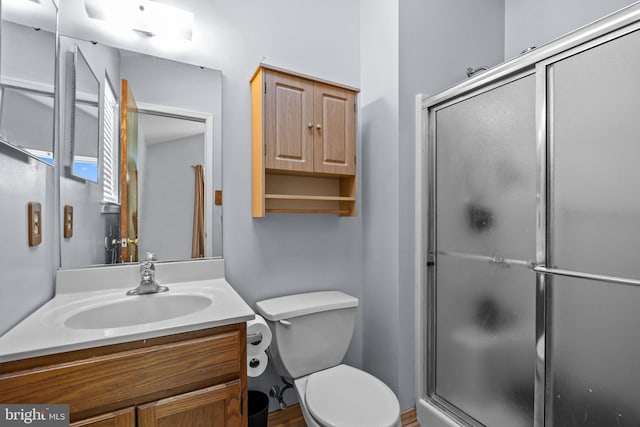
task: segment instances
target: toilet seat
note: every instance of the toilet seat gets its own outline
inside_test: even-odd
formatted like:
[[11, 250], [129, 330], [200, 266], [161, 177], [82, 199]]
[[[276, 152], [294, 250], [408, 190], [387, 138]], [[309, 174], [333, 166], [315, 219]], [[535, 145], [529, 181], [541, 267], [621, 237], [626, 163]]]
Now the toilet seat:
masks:
[[379, 379], [365, 372], [347, 365], [339, 365], [332, 368], [311, 374], [308, 378], [306, 386], [305, 400], [308, 411], [321, 425], [328, 427], [393, 427], [399, 425], [399, 403], [393, 391]]

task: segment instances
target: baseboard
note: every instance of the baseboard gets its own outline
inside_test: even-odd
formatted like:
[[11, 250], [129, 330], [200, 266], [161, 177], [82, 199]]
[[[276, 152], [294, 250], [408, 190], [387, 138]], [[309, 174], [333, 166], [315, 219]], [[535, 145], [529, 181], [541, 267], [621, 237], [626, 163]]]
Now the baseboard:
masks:
[[[268, 422], [268, 427], [307, 427], [302, 414], [299, 404], [289, 406], [289, 407], [283, 410], [280, 410], [269, 413]], [[401, 421], [402, 427], [420, 427], [416, 415], [416, 408], [411, 408], [401, 412]]]

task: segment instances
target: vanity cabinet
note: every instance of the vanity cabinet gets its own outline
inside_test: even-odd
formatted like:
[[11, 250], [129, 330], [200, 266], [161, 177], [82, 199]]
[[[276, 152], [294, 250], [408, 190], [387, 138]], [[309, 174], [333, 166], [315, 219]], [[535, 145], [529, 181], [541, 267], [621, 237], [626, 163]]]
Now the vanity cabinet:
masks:
[[70, 423], [70, 427], [136, 427], [136, 420], [135, 407], [131, 407], [122, 410], [100, 415], [86, 419]]
[[0, 402], [5, 403], [34, 403], [69, 404], [71, 425], [75, 427], [86, 426], [96, 427], [161, 426], [212, 426], [245, 427], [247, 423], [246, 358], [246, 323], [232, 325], [137, 341], [20, 360], [0, 364]]
[[201, 419], [209, 420], [206, 425], [225, 427], [239, 426], [241, 420], [239, 403], [240, 389], [239, 382], [235, 382], [219, 385], [142, 405], [138, 407], [138, 427], [186, 426], [202, 425]]
[[262, 64], [251, 79], [252, 97], [252, 153], [253, 217], [261, 217], [268, 213], [334, 213], [344, 216], [355, 216], [356, 174], [355, 127], [357, 89], [346, 86], [319, 80]]

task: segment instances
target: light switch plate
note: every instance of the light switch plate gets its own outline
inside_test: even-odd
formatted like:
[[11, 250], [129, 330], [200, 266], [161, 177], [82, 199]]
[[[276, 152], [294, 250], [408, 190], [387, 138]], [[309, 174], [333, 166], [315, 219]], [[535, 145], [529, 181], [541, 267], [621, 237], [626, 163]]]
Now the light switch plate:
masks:
[[42, 240], [42, 217], [41, 204], [36, 202], [30, 202], [28, 205], [28, 243], [30, 247], [39, 245]]
[[64, 205], [64, 211], [63, 232], [64, 238], [71, 238], [73, 235], [73, 207], [69, 205]]

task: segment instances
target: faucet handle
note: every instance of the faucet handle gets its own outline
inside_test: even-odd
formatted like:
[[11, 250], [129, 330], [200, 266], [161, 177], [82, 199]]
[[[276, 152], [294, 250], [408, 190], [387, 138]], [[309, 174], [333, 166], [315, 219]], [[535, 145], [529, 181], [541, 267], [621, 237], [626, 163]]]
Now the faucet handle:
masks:
[[157, 261], [157, 257], [155, 253], [153, 252], [146, 252], [144, 261]]

